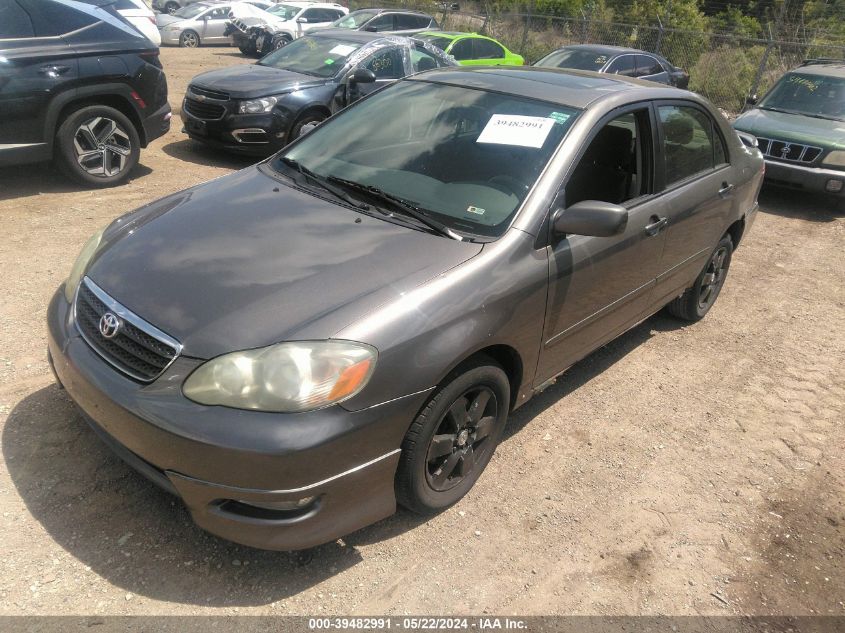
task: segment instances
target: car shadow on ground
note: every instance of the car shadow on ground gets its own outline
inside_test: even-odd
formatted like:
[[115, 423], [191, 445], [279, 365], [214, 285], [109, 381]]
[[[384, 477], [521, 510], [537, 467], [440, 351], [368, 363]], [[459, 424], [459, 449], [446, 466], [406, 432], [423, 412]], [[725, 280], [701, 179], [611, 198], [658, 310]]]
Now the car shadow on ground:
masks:
[[182, 140], [169, 143], [161, 147], [164, 153], [179, 160], [201, 165], [233, 169], [241, 169], [260, 161], [260, 157], [241, 156], [206, 146], [199, 142], [187, 138]]
[[759, 197], [760, 208], [765, 213], [776, 215], [787, 218], [805, 220], [823, 223], [832, 222], [845, 215], [845, 199], [841, 201], [822, 195], [809, 193], [791, 189], [766, 185], [761, 191]]
[[[294, 595], [362, 561], [358, 546], [388, 540], [424, 523], [427, 519], [403, 510], [393, 516], [332, 543], [300, 553], [267, 552], [248, 548], [211, 536], [193, 525], [186, 510], [177, 500], [146, 481], [118, 459], [94, 435], [64, 391], [56, 386], [47, 386], [27, 396], [11, 410], [2, 433], [2, 449], [7, 469], [26, 509], [62, 548], [110, 583], [128, 592], [158, 600], [207, 606], [259, 606]], [[649, 339], [653, 332], [681, 327], [676, 321], [656, 315], [571, 368], [556, 383], [519, 410], [512, 417], [503, 442], [514, 436], [536, 416], [585, 384]]]
[[[77, 184], [63, 175], [49, 163], [39, 163], [26, 165], [0, 168], [0, 201], [17, 199], [44, 194], [63, 193], [68, 193], [87, 190], [84, 185]], [[154, 171], [143, 164], [138, 164], [131, 173], [128, 182], [147, 176]]]

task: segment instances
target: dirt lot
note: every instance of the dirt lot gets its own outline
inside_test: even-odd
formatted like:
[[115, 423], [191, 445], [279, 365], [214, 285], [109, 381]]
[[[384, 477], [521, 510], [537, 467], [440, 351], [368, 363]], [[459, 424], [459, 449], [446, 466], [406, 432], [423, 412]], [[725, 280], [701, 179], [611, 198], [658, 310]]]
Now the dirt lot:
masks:
[[[122, 465], [90, 432], [66, 395], [54, 385], [45, 360], [45, 309], [87, 236], [116, 216], [167, 193], [228, 173], [248, 163], [205, 150], [186, 140], [176, 119], [171, 132], [144, 151], [133, 182], [108, 192], [81, 191], [40, 165], [0, 171], [0, 419], [3, 457], [0, 466], [0, 614], [412, 613], [787, 614], [845, 614], [845, 218], [820, 200], [775, 191], [763, 193], [763, 211], [735, 257], [728, 281], [716, 307], [702, 323], [686, 327], [658, 315], [573, 368], [555, 385], [513, 416], [506, 438], [476, 489], [456, 507], [426, 521], [406, 512], [302, 556], [252, 550], [216, 539], [193, 527], [183, 506]], [[188, 79], [201, 70], [244, 61], [235, 50], [163, 50], [174, 107], [179, 105]]]

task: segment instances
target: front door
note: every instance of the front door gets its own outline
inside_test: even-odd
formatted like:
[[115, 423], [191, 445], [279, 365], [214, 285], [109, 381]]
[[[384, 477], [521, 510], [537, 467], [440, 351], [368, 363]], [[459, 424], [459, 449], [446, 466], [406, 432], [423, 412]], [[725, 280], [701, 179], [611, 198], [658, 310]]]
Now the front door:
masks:
[[536, 383], [543, 383], [647, 316], [665, 242], [666, 209], [662, 199], [654, 195], [655, 169], [655, 125], [651, 108], [641, 107], [622, 109], [610, 115], [598, 127], [561, 192], [566, 206], [585, 200], [598, 200], [626, 206], [630, 215], [624, 233], [611, 237], [596, 237], [573, 235], [556, 238], [549, 247], [549, 288], [546, 317]]
[[220, 6], [213, 9], [203, 16], [205, 19], [203, 34], [201, 37], [203, 44], [210, 44], [228, 42], [228, 36], [224, 36], [230, 10], [230, 6]]

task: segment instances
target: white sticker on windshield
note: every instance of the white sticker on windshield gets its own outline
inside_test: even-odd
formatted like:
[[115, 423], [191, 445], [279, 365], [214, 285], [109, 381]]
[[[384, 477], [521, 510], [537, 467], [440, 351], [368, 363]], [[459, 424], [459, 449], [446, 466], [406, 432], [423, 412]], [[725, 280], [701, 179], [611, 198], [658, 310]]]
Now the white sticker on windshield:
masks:
[[333, 54], [342, 56], [346, 56], [356, 50], [355, 46], [339, 44], [337, 45], [329, 51], [329, 54]]
[[509, 145], [537, 148], [542, 147], [555, 122], [552, 118], [516, 115], [494, 114], [491, 118], [477, 139], [477, 143], [485, 143]]

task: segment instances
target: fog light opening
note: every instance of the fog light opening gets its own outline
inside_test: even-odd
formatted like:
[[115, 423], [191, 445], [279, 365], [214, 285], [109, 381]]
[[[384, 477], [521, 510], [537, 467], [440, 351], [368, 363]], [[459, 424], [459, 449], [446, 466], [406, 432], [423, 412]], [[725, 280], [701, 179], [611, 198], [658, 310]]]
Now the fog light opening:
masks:
[[281, 501], [251, 500], [221, 499], [211, 504], [216, 512], [228, 515], [232, 518], [237, 517], [273, 521], [296, 521], [312, 515], [319, 510], [320, 501], [318, 496], [309, 496], [298, 499]]
[[234, 500], [238, 503], [245, 505], [268, 510], [283, 511], [293, 511], [301, 509], [311, 504], [316, 497], [314, 495], [297, 500], [287, 501], [266, 501], [244, 500]]
[[829, 192], [833, 193], [837, 193], [843, 190], [843, 181], [835, 179], [831, 179], [827, 181], [825, 189]]

